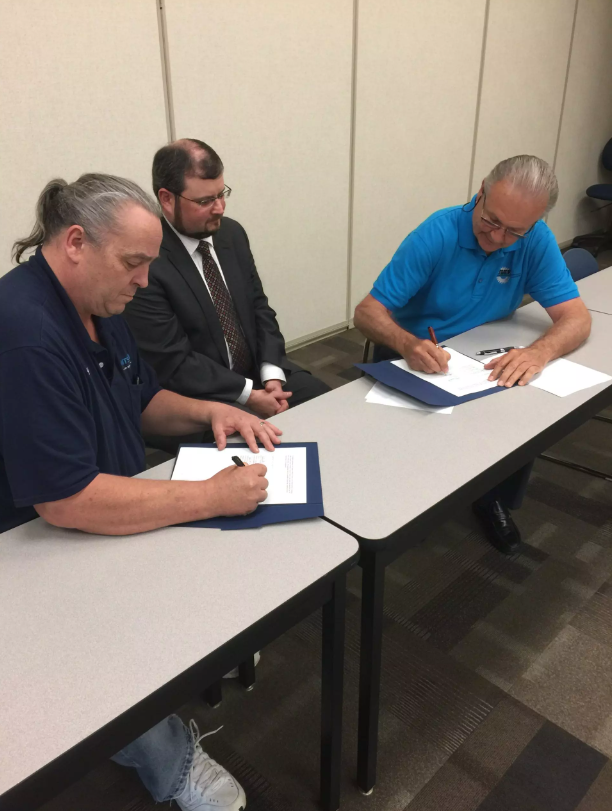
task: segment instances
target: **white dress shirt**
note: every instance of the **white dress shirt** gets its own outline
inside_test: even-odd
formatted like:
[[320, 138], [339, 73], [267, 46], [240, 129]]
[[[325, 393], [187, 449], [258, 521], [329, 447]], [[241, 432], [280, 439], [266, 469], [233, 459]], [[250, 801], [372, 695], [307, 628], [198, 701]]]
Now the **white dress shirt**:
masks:
[[[202, 256], [197, 249], [201, 240], [180, 233], [166, 220], [186, 249], [199, 272], [210, 295], [210, 290], [204, 275]], [[264, 384], [269, 380], [279, 380], [286, 383], [286, 378], [282, 369], [274, 364], [263, 362], [260, 366], [260, 377]], [[241, 405], [245, 405], [252, 391], [253, 385], [253, 379], [245, 378], [245, 387], [236, 402]], [[211, 257], [218, 267], [222, 280], [227, 285], [224, 275], [213, 245], [212, 236], [203, 239], [209, 244]], [[233, 358], [226, 340], [226, 346], [231, 370], [233, 367]]]

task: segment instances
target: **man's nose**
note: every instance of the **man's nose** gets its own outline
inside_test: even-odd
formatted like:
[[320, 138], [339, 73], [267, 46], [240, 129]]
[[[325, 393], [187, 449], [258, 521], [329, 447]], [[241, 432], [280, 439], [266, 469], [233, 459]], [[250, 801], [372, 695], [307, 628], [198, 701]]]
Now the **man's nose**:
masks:
[[225, 208], [225, 200], [224, 196], [219, 198], [216, 198], [211, 209], [211, 213], [219, 214], [223, 212]]
[[132, 280], [137, 284], [139, 288], [146, 288], [148, 285], [148, 279], [149, 267], [145, 266]]

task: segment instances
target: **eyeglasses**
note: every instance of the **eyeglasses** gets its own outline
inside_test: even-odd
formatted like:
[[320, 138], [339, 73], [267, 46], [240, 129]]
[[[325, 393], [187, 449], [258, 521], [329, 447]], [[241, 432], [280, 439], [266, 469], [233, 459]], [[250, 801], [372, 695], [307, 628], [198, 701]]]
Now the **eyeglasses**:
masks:
[[231, 195], [232, 189], [226, 185], [223, 191], [218, 194], [218, 195], [195, 199], [186, 197], [178, 193], [174, 193], [176, 196], [194, 203], [202, 208], [212, 207], [217, 200], [226, 200]]
[[[483, 215], [479, 217], [485, 225], [491, 230], [499, 231], [500, 230], [504, 231], [504, 239], [507, 239], [508, 237], [522, 239], [526, 237], [530, 233], [534, 226], [533, 224], [525, 233], [519, 233], [492, 221]], [[482, 195], [483, 199], [483, 212], [486, 202], [486, 194], [483, 189]]]

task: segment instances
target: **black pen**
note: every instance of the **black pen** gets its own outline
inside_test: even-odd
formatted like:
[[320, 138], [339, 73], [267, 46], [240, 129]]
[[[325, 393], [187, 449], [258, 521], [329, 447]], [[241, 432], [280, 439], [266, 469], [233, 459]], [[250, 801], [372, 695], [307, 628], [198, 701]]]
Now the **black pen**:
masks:
[[243, 467], [245, 466], [243, 461], [237, 456], [232, 456], [232, 460], [235, 464], [235, 465], [239, 467]]
[[507, 352], [518, 347], [512, 346], [504, 347], [500, 348], [483, 350], [476, 352], [476, 355], [483, 356], [483, 355], [496, 354]]

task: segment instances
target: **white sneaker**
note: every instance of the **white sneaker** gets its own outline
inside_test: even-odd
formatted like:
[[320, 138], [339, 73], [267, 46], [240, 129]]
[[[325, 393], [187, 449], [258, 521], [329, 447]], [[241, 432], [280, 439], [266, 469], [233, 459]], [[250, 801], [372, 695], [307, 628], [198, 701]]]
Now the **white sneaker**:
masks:
[[[239, 667], [236, 667], [229, 672], [222, 678], [227, 679], [238, 678], [239, 674]], [[254, 663], [256, 667], [260, 660], [260, 652], [256, 652], [254, 655]]]
[[199, 730], [195, 721], [191, 719], [190, 726], [194, 748], [194, 757], [185, 788], [175, 800], [182, 811], [213, 811], [218, 808], [227, 811], [243, 811], [246, 807], [246, 799], [244, 791], [238, 782], [233, 778], [231, 774], [203, 751], [200, 742], [204, 737], [214, 733], [199, 734]]

